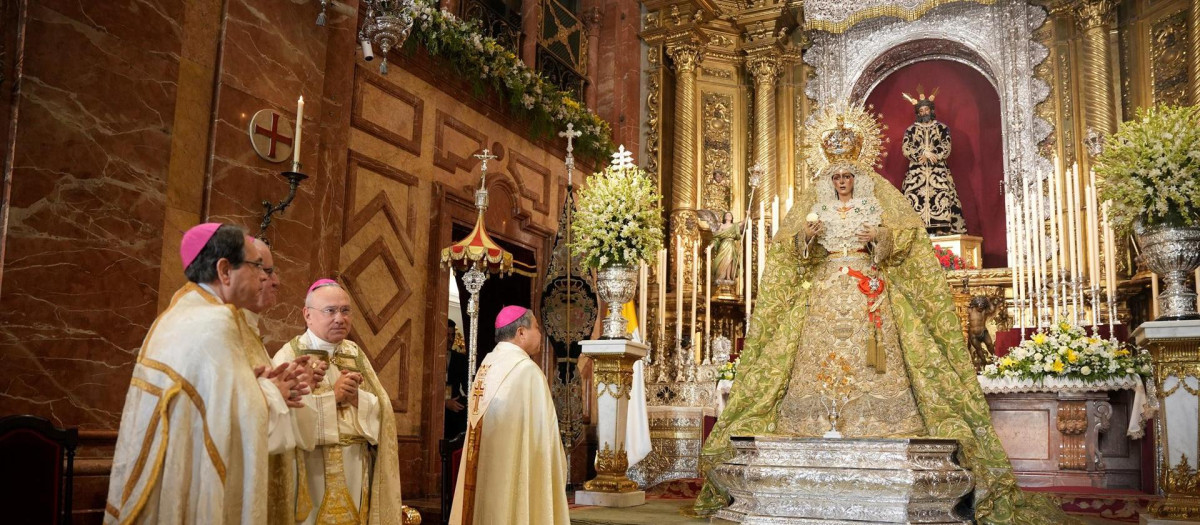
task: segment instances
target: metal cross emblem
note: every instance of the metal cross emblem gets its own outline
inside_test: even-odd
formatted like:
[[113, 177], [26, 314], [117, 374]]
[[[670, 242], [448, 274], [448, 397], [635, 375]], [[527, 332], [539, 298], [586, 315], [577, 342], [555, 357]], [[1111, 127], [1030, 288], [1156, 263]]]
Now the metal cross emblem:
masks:
[[492, 155], [489, 149], [485, 148], [480, 154], [475, 154], [473, 157], [482, 161], [480, 168], [482, 172], [486, 173], [487, 169], [487, 164], [489, 160], [497, 159], [498, 157], [496, 155]]
[[633, 168], [635, 166], [632, 157], [632, 152], [626, 150], [622, 144], [618, 151], [612, 154], [613, 159], [612, 164], [612, 168], [621, 170]]
[[567, 142], [567, 146], [566, 150], [569, 156], [573, 151], [573, 140], [581, 136], [583, 132], [575, 130], [574, 129], [573, 123], [568, 123], [565, 131], [559, 132], [558, 136], [566, 138]]

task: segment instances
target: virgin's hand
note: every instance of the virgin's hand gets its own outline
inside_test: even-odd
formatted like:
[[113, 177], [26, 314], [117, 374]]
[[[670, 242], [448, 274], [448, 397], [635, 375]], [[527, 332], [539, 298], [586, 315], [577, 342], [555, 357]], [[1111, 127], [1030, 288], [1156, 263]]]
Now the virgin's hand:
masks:
[[805, 229], [807, 237], [811, 238], [820, 236], [824, 231], [824, 225], [822, 221], [817, 221], [815, 222], [807, 222]]
[[877, 229], [873, 226], [862, 225], [856, 232], [856, 236], [859, 241], [864, 243], [873, 242], [877, 236]]

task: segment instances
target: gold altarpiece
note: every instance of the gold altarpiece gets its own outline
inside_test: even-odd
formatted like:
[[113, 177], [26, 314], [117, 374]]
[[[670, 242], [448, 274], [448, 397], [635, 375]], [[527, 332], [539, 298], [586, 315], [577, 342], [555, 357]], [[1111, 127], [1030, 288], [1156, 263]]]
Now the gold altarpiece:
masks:
[[[809, 177], [800, 150], [802, 124], [815, 106], [841, 99], [859, 100], [881, 79], [904, 64], [934, 58], [971, 62], [997, 85], [1005, 112], [1003, 160], [1009, 189], [1026, 185], [1039, 172], [1046, 189], [1054, 179], [1066, 186], [1065, 168], [1074, 165], [1089, 171], [1098, 143], [1138, 108], [1162, 102], [1200, 103], [1200, 0], [864, 0], [860, 2], [809, 1], [645, 0], [642, 22], [644, 95], [642, 164], [658, 179], [669, 215], [670, 255], [665, 275], [664, 300], [670, 306], [705, 282], [693, 266], [704, 263], [703, 251], [676, 250], [677, 243], [708, 245], [713, 227], [705, 210], [733, 213], [736, 221], [784, 214]], [[649, 388], [650, 405], [712, 407], [718, 394], [711, 386], [716, 365], [703, 364], [714, 353], [704, 340], [692, 357], [679, 356], [675, 325], [691, 319], [676, 319], [676, 308], [654, 309], [645, 321], [657, 369], [646, 378], [674, 388]], [[1102, 292], [1114, 302], [1092, 319], [1101, 324], [1112, 316], [1129, 325], [1153, 318], [1150, 274], [1136, 267], [1127, 242], [1119, 242], [1113, 254], [1105, 253], [1093, 269], [1081, 260], [1080, 279], [1102, 271], [1110, 257], [1116, 261], [1116, 287]], [[1010, 267], [948, 272], [967, 333], [966, 304], [973, 295], [999, 297], [1006, 307], [987, 323], [992, 331], [1009, 327], [1015, 320]], [[745, 301], [714, 302], [710, 314], [701, 300], [698, 317], [713, 316], [713, 340], [723, 335], [735, 341], [744, 328]], [[669, 413], [654, 427], [659, 436], [695, 435], [697, 414], [673, 419]], [[763, 167], [764, 180], [749, 203], [748, 171], [755, 163]], [[954, 28], [979, 24], [992, 33], [992, 48], [977, 35], [958, 34]], [[952, 45], [923, 50], [912, 42], [931, 35]], [[651, 286], [650, 305], [658, 304], [660, 287]], [[689, 446], [680, 440], [675, 459], [688, 454]], [[1097, 210], [1079, 208], [1081, 223]], [[682, 288], [675, 285], [678, 266], [682, 265]], [[757, 243], [758, 230], [750, 228], [748, 241]], [[741, 288], [750, 280], [739, 280], [738, 298], [747, 296]], [[1098, 247], [1084, 245], [1085, 255]]]

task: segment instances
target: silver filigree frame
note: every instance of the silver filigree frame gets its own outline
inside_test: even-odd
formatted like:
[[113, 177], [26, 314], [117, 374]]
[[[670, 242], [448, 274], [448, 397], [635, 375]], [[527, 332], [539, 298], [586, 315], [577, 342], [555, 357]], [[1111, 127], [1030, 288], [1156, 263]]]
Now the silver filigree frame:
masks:
[[[1038, 143], [1053, 132], [1052, 124], [1037, 116], [1034, 108], [1050, 95], [1050, 86], [1034, 76], [1034, 68], [1049, 56], [1049, 50], [1033, 38], [1033, 32], [1041, 27], [1047, 16], [1045, 9], [1022, 0], [1001, 0], [990, 6], [964, 2], [940, 6], [916, 21], [908, 22], [893, 18], [878, 18], [862, 22], [840, 34], [817, 32], [812, 35], [812, 46], [804, 55], [805, 62], [814, 68], [816, 75], [808, 84], [806, 94], [820, 105], [849, 99], [861, 101], [876, 84], [901, 67], [921, 60], [948, 59], [971, 66], [985, 76], [997, 90], [1001, 103], [1005, 179], [1007, 189], [1020, 199], [1019, 188], [1031, 183], [1037, 175], [1052, 172], [1053, 164], [1038, 153]], [[945, 43], [919, 55], [896, 54], [893, 50], [921, 40]], [[878, 63], [890, 56], [895, 56], [895, 63]]]

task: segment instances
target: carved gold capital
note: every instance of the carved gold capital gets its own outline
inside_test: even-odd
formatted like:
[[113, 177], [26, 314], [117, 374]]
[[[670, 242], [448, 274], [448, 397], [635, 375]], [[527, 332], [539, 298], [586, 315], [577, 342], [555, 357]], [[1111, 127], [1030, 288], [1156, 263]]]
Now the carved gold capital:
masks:
[[677, 73], [688, 73], [693, 72], [701, 61], [703, 57], [700, 46], [695, 42], [689, 41], [667, 44], [667, 54], [671, 57], [674, 62]]
[[760, 55], [748, 57], [746, 61], [746, 69], [753, 77], [757, 84], [773, 84], [779, 73], [780, 65], [779, 57], [773, 54], [763, 54]]
[[596, 389], [599, 395], [607, 394], [616, 399], [629, 398], [633, 382], [633, 366], [637, 359], [619, 356], [592, 356], [594, 363], [593, 375]]
[[1112, 16], [1118, 3], [1114, 0], [1080, 0], [1072, 7], [1076, 22], [1082, 30], [1086, 31], [1107, 26], [1112, 23]]

